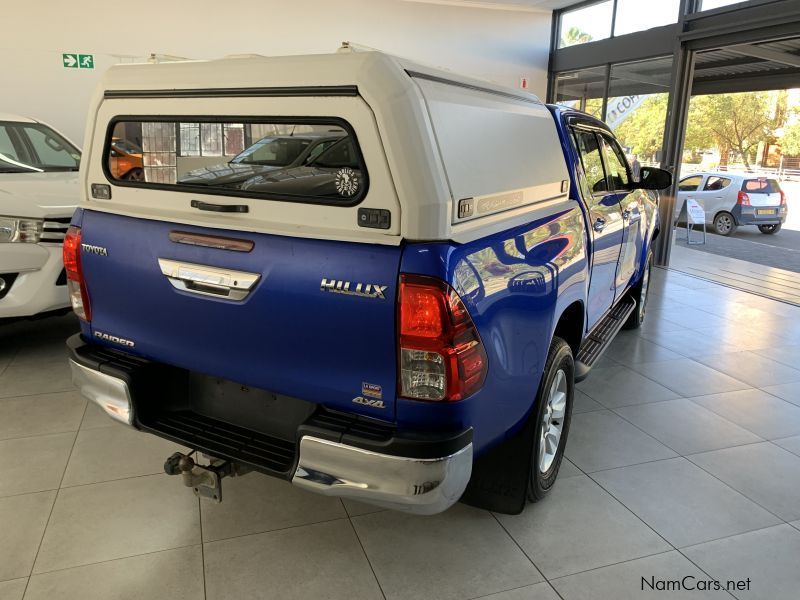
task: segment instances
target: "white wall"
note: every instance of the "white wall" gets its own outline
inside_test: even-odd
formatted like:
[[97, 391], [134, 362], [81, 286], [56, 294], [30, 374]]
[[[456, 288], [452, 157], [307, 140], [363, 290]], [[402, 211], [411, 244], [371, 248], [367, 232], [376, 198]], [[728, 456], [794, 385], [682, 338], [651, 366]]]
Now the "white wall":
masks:
[[[23, 114], [49, 122], [81, 145], [88, 101], [104, 69], [118, 62], [142, 61], [152, 53], [203, 59], [241, 53], [273, 55], [332, 52], [345, 40], [377, 48], [409, 58], [517, 87], [521, 76], [528, 77], [530, 90], [544, 98], [550, 29], [550, 12], [491, 10], [388, 0], [170, 0], [124, 3], [101, 0], [37, 0], [33, 2], [3, 2], [0, 73], [0, 112]], [[64, 69], [61, 53], [95, 54], [95, 70]]]

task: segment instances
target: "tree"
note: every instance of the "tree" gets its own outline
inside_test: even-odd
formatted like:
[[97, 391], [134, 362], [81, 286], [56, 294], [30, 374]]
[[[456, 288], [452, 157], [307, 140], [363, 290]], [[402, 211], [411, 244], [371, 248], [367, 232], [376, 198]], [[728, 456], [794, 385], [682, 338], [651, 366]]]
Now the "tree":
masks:
[[652, 95], [642, 102], [615, 130], [615, 134], [624, 146], [630, 147], [632, 153], [651, 160], [662, 147], [667, 108], [668, 93]]
[[589, 42], [593, 40], [593, 37], [589, 34], [581, 30], [578, 27], [574, 26], [568, 29], [561, 38], [560, 47], [564, 47]]
[[783, 129], [783, 135], [781, 139], [781, 147], [784, 155], [795, 156], [800, 156], [800, 121]]
[[769, 142], [785, 111], [782, 112], [769, 92], [749, 92], [732, 94], [718, 94], [692, 97], [690, 104], [686, 141], [686, 147], [703, 148], [717, 147], [720, 152], [720, 164], [725, 166], [730, 150], [737, 152], [748, 170], [752, 170], [750, 161], [754, 156], [760, 142]]

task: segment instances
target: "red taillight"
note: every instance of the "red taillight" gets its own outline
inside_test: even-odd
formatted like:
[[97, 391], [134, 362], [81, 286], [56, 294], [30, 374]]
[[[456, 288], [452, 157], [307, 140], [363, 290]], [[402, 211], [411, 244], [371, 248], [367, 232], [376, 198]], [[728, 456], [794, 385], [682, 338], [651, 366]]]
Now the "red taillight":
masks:
[[745, 192], [741, 191], [738, 192], [737, 200], [737, 204], [744, 206], [750, 206], [750, 201], [749, 197]]
[[467, 397], [482, 387], [487, 371], [487, 358], [482, 342], [465, 306], [455, 291], [444, 282], [434, 278], [410, 275], [401, 275], [399, 297], [399, 395], [408, 398], [436, 401], [456, 401]]
[[74, 312], [82, 319], [87, 321], [91, 321], [91, 309], [86, 285], [83, 276], [80, 253], [81, 249], [81, 229], [70, 225], [64, 239], [62, 252], [67, 281], [69, 295]]
[[785, 194], [781, 189], [780, 193], [780, 197], [781, 199], [780, 204], [781, 206], [785, 206], [786, 204], [786, 198]]

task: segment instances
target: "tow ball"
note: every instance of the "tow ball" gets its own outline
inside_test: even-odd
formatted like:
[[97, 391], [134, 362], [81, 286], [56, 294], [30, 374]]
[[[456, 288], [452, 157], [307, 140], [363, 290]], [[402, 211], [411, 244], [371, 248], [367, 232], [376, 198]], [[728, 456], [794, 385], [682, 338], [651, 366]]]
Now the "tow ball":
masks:
[[207, 498], [216, 503], [220, 503], [222, 499], [222, 481], [223, 477], [243, 475], [250, 471], [242, 465], [225, 460], [206, 456], [209, 461], [209, 465], [201, 465], [196, 463], [192, 456], [197, 451], [193, 450], [187, 454], [176, 452], [166, 459], [164, 466], [164, 470], [167, 475], [180, 475], [185, 486], [192, 488], [196, 496], [203, 498]]

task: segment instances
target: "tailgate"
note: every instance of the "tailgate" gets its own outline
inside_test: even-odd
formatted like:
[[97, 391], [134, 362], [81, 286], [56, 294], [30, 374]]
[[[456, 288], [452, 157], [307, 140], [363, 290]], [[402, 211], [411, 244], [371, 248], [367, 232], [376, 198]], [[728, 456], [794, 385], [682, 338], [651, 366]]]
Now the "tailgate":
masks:
[[[340, 409], [393, 420], [396, 380], [395, 301], [401, 247], [394, 246], [319, 240], [206, 228], [85, 210], [82, 222], [82, 261], [92, 309], [91, 331], [97, 342], [120, 348], [110, 337], [134, 343], [124, 350], [161, 362]], [[213, 236], [254, 242], [250, 251], [236, 251], [184, 243], [187, 234]], [[102, 252], [86, 251], [87, 246], [106, 249]], [[358, 402], [362, 396], [382, 402]], [[233, 293], [225, 298], [225, 287], [233, 287]]]

